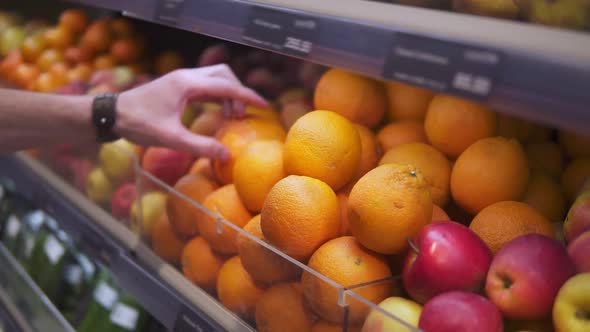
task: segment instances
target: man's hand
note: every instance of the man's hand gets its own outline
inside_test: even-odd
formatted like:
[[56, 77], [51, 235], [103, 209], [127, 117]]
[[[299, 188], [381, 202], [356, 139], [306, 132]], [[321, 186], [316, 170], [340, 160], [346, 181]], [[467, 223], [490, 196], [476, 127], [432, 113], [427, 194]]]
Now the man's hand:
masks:
[[123, 93], [119, 96], [117, 105], [118, 111], [117, 122], [115, 130], [118, 134], [140, 144], [148, 146], [163, 146], [214, 159], [226, 160], [229, 156], [229, 150], [214, 138], [194, 134], [184, 127], [181, 122], [182, 114], [188, 101], [213, 100], [221, 101], [223, 105], [223, 112], [226, 117], [241, 117], [245, 115], [245, 105], [250, 104], [259, 107], [267, 107], [267, 102], [252, 90], [243, 86], [226, 64], [194, 69], [185, 69], [177, 70], [149, 83]]

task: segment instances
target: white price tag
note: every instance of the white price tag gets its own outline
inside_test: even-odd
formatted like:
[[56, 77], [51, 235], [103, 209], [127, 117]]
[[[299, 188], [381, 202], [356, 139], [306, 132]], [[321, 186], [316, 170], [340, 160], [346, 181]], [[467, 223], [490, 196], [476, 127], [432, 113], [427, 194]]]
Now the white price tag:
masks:
[[21, 227], [21, 223], [15, 215], [11, 215], [8, 219], [7, 227], [6, 232], [7, 230], [7, 235], [11, 238], [15, 238], [19, 232]]
[[25, 241], [25, 256], [26, 258], [30, 258], [34, 248], [35, 240], [33, 236], [28, 236]]
[[58, 260], [62, 257], [65, 252], [65, 250], [63, 246], [53, 235], [49, 235], [46, 240], [45, 243], [44, 249], [47, 256], [52, 264], [56, 264]]
[[114, 289], [104, 282], [102, 282], [97, 288], [94, 293], [94, 297], [96, 301], [106, 309], [111, 309], [118, 297], [117, 293]]
[[68, 283], [74, 285], [79, 285], [81, 281], [82, 277], [82, 268], [78, 265], [69, 265], [65, 273], [65, 278]]
[[110, 316], [110, 320], [116, 325], [128, 330], [134, 330], [136, 326], [139, 315], [139, 312], [134, 308], [126, 305], [122, 303], [117, 303], [112, 311]]

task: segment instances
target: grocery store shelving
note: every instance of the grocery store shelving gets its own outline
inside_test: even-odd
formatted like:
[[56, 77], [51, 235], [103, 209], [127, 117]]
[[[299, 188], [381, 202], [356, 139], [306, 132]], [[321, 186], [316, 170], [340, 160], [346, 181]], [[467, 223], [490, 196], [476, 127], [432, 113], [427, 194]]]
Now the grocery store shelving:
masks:
[[[499, 111], [584, 133], [590, 124], [590, 92], [590, 34], [529, 24], [398, 5], [356, 0], [328, 0], [320, 1], [264, 0], [258, 1], [228, 0], [70, 0], [88, 5], [122, 12], [126, 15], [289, 55], [326, 65], [344, 68], [375, 77], [400, 80], [437, 90], [482, 101]], [[287, 35], [294, 38], [294, 48], [284, 46]], [[265, 28], [253, 23], [256, 19], [268, 23]], [[292, 28], [297, 20], [299, 27]], [[279, 32], [285, 26], [287, 31]]]
[[110, 269], [122, 287], [139, 301], [145, 309], [149, 312], [167, 328], [174, 331], [253, 331], [248, 325], [222, 307], [217, 301], [185, 279], [175, 268], [165, 263], [146, 247], [136, 235], [98, 206], [86, 199], [83, 195], [38, 161], [22, 154], [18, 155], [0, 157], [0, 176], [12, 181], [11, 185], [23, 196], [54, 217], [60, 225], [82, 249]]
[[14, 326], [8, 331], [15, 331], [14, 327], [19, 331], [56, 331], [73, 332], [75, 331], [59, 311], [30, 277], [17, 261], [4, 246], [0, 243], [0, 263], [2, 267], [0, 270], [0, 302], [3, 308], [12, 319]]

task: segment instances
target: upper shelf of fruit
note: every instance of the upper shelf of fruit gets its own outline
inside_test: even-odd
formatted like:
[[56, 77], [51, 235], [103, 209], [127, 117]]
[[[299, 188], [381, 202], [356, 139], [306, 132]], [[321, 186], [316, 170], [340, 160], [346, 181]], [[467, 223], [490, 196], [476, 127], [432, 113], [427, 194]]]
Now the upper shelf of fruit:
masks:
[[[439, 91], [483, 101], [497, 110], [582, 132], [590, 122], [590, 114], [587, 109], [590, 99], [587, 89], [590, 83], [590, 35], [580, 31], [590, 26], [589, 5], [584, 1], [486, 1], [477, 0], [463, 1], [416, 0], [394, 1], [405, 5], [355, 0], [294, 1], [290, 0], [235, 1], [231, 0], [147, 0], [143, 1], [127, 0], [75, 0], [80, 3], [118, 11], [133, 17], [285, 54], [321, 64], [344, 68], [378, 78], [393, 79]], [[419, 8], [407, 5], [447, 8], [447, 11]]]

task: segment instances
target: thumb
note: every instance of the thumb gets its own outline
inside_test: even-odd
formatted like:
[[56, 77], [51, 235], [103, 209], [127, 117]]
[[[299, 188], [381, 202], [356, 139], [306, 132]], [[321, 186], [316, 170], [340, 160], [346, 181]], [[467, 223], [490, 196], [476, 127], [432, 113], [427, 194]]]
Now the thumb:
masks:
[[230, 157], [229, 149], [216, 139], [206, 136], [195, 134], [183, 128], [184, 129], [181, 134], [175, 135], [175, 141], [170, 143], [170, 148], [178, 149], [200, 157], [206, 157], [214, 160], [227, 161]]

